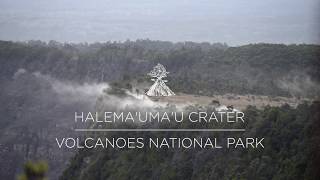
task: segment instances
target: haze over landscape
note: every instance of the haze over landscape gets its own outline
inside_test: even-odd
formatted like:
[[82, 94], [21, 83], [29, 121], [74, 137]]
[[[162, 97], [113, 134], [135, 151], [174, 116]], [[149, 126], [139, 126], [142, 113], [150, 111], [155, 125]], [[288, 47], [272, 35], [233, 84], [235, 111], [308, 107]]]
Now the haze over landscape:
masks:
[[[81, 180], [131, 179], [136, 180], [152, 179], [156, 180], [167, 179], [201, 180], [206, 179], [244, 179], [253, 180], [278, 179], [318, 180], [320, 163], [320, 59], [320, 0], [127, 0], [0, 0], [0, 175], [1, 179], [38, 179]], [[101, 147], [98, 142], [105, 145], [107, 139], [131, 144], [130, 139], [177, 139], [203, 139], [207, 138], [218, 139], [218, 145], [231, 137], [248, 143], [247, 136], [251, 139], [264, 138], [265, 149], [247, 146], [237, 148], [208, 148], [198, 147], [184, 148], [169, 146], [154, 148], [144, 147], [140, 149], [127, 146]], [[107, 112], [168, 112], [170, 120], [176, 117], [172, 112], [202, 112], [207, 114], [222, 112], [221, 116], [208, 123], [198, 115], [194, 124], [186, 115], [181, 122], [155, 123], [155, 121], [119, 123], [99, 122], [77, 123], [75, 115], [90, 112], [100, 118]], [[243, 111], [246, 121], [242, 123], [219, 124], [224, 118], [222, 114]], [[98, 147], [77, 148], [87, 141], [81, 138], [88, 139]], [[78, 130], [86, 128], [103, 131], [84, 132]], [[76, 146], [69, 148], [66, 143], [70, 140]], [[228, 131], [239, 127], [241, 131]], [[219, 127], [226, 130], [218, 133]], [[126, 127], [137, 131], [126, 131]], [[156, 132], [158, 129], [169, 130]]]
[[140, 0], [136, 1], [124, 0], [117, 1], [113, 0], [71, 0], [67, 1], [59, 0], [54, 1], [46, 0], [0, 0], [0, 39], [17, 41], [36, 40], [48, 41], [53, 40], [64, 42], [87, 42], [120, 41], [140, 39], [164, 40], [168, 41], [225, 42], [230, 45], [239, 45], [262, 42], [271, 43], [283, 43], [287, 44], [296, 43], [319, 44], [320, 40], [318, 13], [320, 11], [319, 0], [269, 0], [265, 1], [247, 0], [243, 1], [235, 0], [200, 0], [185, 0], [181, 1], [173, 0]]

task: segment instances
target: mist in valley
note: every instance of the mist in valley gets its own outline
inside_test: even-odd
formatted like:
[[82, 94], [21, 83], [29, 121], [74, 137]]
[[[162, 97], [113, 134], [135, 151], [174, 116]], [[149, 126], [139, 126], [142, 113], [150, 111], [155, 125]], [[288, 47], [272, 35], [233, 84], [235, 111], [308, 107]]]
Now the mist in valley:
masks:
[[[187, 107], [200, 109], [231, 106], [235, 109], [245, 110], [249, 106], [254, 112], [267, 113], [271, 106], [284, 108], [278, 112], [287, 113], [287, 109], [305, 106], [320, 99], [319, 44], [319, 16], [320, 8], [318, 0], [271, 0], [265, 1], [247, 0], [243, 1], [203, 0], [169, 0], [159, 1], [140, 0], [136, 1], [124, 0], [95, 0], [91, 1], [77, 0], [31, 0], [27, 1], [9, 0], [0, 0], [0, 7], [0, 130], [0, 178], [13, 179], [22, 171], [22, 164], [27, 160], [45, 159], [49, 164], [50, 169], [49, 174], [50, 179], [57, 179], [70, 164], [70, 160], [77, 152], [55, 147], [55, 137], [64, 137], [77, 135], [73, 128], [86, 128], [74, 122], [74, 112], [117, 111], [125, 110], [138, 111], [157, 111], [161, 109], [169, 109], [182, 110]], [[146, 74], [158, 63], [163, 64], [170, 73], [167, 84], [177, 95], [173, 97], [160, 99], [145, 96], [146, 91], [153, 83]], [[213, 159], [212, 154], [200, 151], [193, 155], [195, 164], [200, 165], [208, 159]], [[176, 152], [172, 158], [174, 162], [184, 158]], [[258, 160], [249, 165], [255, 168]], [[197, 166], [191, 163], [188, 168]], [[302, 124], [297, 120], [298, 128]], [[194, 172], [201, 172], [196, 167]], [[261, 124], [257, 123], [258, 131]]]

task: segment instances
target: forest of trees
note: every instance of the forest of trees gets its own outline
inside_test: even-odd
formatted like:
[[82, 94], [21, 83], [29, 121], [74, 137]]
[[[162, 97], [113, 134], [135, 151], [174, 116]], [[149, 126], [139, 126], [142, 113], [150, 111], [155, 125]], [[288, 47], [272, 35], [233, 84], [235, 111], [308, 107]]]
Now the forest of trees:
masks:
[[103, 82], [118, 81], [126, 77], [145, 78], [146, 73], [158, 62], [166, 66], [167, 70], [171, 72], [169, 82], [174, 91], [195, 94], [206, 95], [230, 93], [243, 94], [294, 96], [306, 96], [310, 97], [319, 96], [317, 90], [319, 86], [320, 64], [319, 57], [320, 47], [316, 45], [292, 45], [270, 44], [253, 44], [236, 47], [229, 47], [225, 44], [195, 43], [191, 42], [179, 43], [145, 40], [136, 40], [138, 41], [114, 42], [87, 44], [64, 44], [52, 41], [48, 43], [39, 41], [21, 42], [14, 42], [0, 41], [1, 84], [12, 77], [17, 70], [22, 68], [30, 72], [39, 72], [50, 75], [56, 78], [81, 82]]
[[[225, 44], [196, 43], [190, 42], [178, 43], [144, 40], [87, 44], [60, 43], [52, 41], [47, 43], [39, 41], [20, 42], [0, 41], [0, 112], [3, 117], [0, 121], [0, 177], [11, 180], [22, 171], [23, 163], [29, 159], [47, 159], [49, 166], [48, 176], [52, 179], [56, 179], [67, 165], [73, 152], [54, 149], [54, 138], [58, 135], [66, 136], [70, 134], [72, 112], [93, 110], [97, 95], [77, 92], [83, 88], [105, 86], [104, 82], [110, 84], [121, 84], [135, 80], [141, 83], [150, 81], [146, 75], [158, 62], [164, 65], [170, 73], [168, 77], [168, 86], [176, 93], [207, 95], [232, 93], [274, 96], [291, 96], [315, 99], [319, 98], [320, 76], [319, 45], [252, 44], [238, 47], [230, 47]], [[61, 179], [124, 179], [128, 176], [132, 179], [147, 179], [154, 177], [161, 179], [214, 179], [221, 177], [228, 179], [239, 177], [246, 179], [257, 179], [259, 174], [264, 179], [313, 179], [315, 172], [314, 167], [319, 167], [319, 147], [313, 142], [319, 142], [319, 122], [318, 103], [311, 104], [303, 104], [295, 108], [287, 106], [258, 109], [249, 106], [246, 113], [252, 121], [248, 124], [248, 134], [266, 137], [269, 147], [262, 152], [240, 151], [230, 152], [186, 151], [188, 152], [164, 151], [157, 152], [151, 151], [144, 152], [126, 151], [106, 151], [94, 153], [89, 150], [80, 151], [73, 159]], [[70, 92], [62, 92], [69, 88]]]
[[246, 132], [242, 133], [200, 132], [162, 132], [154, 133], [150, 132], [124, 133], [108, 133], [98, 136], [105, 137], [204, 137], [212, 136], [221, 138], [228, 137], [265, 137], [265, 149], [238, 149], [234, 150], [226, 149], [221, 150], [203, 149], [151, 149], [147, 148], [141, 149], [80, 149], [78, 153], [72, 159], [70, 164], [63, 174], [60, 180], [73, 180], [140, 179], [227, 179], [268, 180], [272, 179], [277, 180], [296, 179], [315, 180], [320, 177], [318, 169], [320, 162], [320, 150], [318, 144], [320, 140], [320, 115], [319, 111], [320, 105], [318, 101], [311, 105], [305, 104], [301, 104], [296, 108], [292, 108], [287, 105], [280, 107], [267, 107], [261, 110], [257, 109], [250, 105], [244, 112], [247, 118]]

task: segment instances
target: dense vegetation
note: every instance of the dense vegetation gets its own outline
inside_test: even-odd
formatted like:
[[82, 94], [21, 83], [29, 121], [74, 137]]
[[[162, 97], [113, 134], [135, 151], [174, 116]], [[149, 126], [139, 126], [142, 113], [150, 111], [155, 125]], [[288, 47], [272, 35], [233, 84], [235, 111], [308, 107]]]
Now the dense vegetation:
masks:
[[[200, 133], [194, 132], [164, 133], [149, 134], [140, 132], [135, 135], [139, 137], [144, 136], [169, 137], [206, 137], [211, 136], [223, 138], [232, 136], [241, 137], [265, 137], [265, 149], [210, 150], [192, 149], [188, 150], [184, 149], [179, 150], [175, 149], [107, 149], [103, 150], [81, 149], [71, 161], [71, 163], [60, 179], [66, 180], [133, 179], [245, 179], [254, 180], [263, 179], [267, 180], [272, 179], [278, 180], [293, 179], [317, 180], [320, 176], [318, 169], [320, 162], [320, 150], [318, 145], [320, 138], [320, 115], [318, 110], [320, 106], [319, 102], [311, 105], [304, 104], [300, 105], [295, 109], [285, 105], [281, 107], [267, 107], [263, 110], [259, 110], [253, 107], [248, 107], [245, 112], [248, 122], [245, 133]], [[125, 134], [117, 133], [108, 136], [135, 137], [134, 134]]]
[[[101, 82], [112, 82], [121, 86], [128, 84], [147, 84], [146, 88], [150, 86], [150, 78], [145, 76], [157, 62], [164, 64], [170, 73], [168, 85], [175, 92], [206, 95], [231, 93], [240, 94], [250, 94], [274, 96], [278, 95], [283, 96], [310, 97], [314, 99], [319, 96], [320, 68], [319, 56], [320, 46], [312, 45], [254, 44], [236, 47], [229, 47], [225, 44], [193, 43], [194, 42], [178, 43], [144, 40], [87, 44], [63, 44], [52, 41], [48, 43], [38, 41], [22, 42], [0, 41], [0, 111], [2, 118], [0, 122], [0, 176], [5, 179], [12, 179], [21, 172], [24, 161], [30, 159], [47, 159], [50, 167], [48, 175], [51, 179], [56, 179], [61, 172], [73, 152], [56, 149], [54, 139], [58, 135], [65, 136], [70, 134], [72, 112], [93, 110], [97, 94], [90, 94], [100, 88]], [[271, 138], [276, 133], [277, 148], [265, 151], [271, 160], [263, 161], [269, 171], [275, 175], [279, 169], [297, 173], [296, 166], [300, 165], [298, 161], [302, 160], [301, 176], [309, 177], [308, 173], [312, 174], [310, 168], [315, 161], [307, 161], [310, 145], [302, 146], [310, 142], [300, 133], [317, 132], [310, 126], [315, 110], [314, 106], [303, 105], [297, 109], [285, 108], [268, 108], [264, 110], [250, 108], [256, 120], [249, 129], [263, 127], [261, 135]], [[148, 152], [145, 158], [141, 153], [125, 151], [112, 153], [108, 151], [92, 158], [103, 158], [107, 161], [119, 155], [121, 162], [133, 158], [142, 158], [135, 160], [133, 164], [116, 164], [115, 167], [130, 166], [133, 170], [125, 170], [131, 175], [134, 169], [148, 177], [154, 176], [161, 177], [165, 174], [175, 177], [181, 177], [185, 172], [192, 177], [197, 178], [189, 173], [211, 177], [207, 172], [222, 172], [231, 176], [240, 173], [241, 177], [247, 177], [249, 170], [241, 175], [243, 164], [258, 163], [264, 158], [259, 153], [243, 152], [231, 152], [230, 159], [234, 158], [231, 163], [223, 163], [229, 159], [223, 152], [179, 152], [180, 156], [175, 151]], [[87, 151], [82, 151], [76, 156], [65, 174], [64, 178], [79, 177], [78, 172]], [[116, 178], [109, 176], [122, 174], [124, 170], [120, 168], [120, 172], [94, 171], [100, 175], [94, 175], [85, 169], [83, 177], [87, 174], [94, 176]], [[194, 165], [186, 166], [192, 161], [201, 163], [209, 158], [213, 160], [199, 169], [191, 169]], [[171, 158], [176, 157], [188, 163], [174, 164], [175, 168], [184, 168], [183, 173], [172, 169]], [[303, 139], [299, 145], [287, 152], [284, 148], [295, 142], [296, 138]], [[293, 124], [287, 123], [285, 127], [290, 129], [273, 128], [282, 125], [287, 118], [294, 118]], [[279, 118], [269, 125], [267, 117], [271, 116], [270, 112], [277, 112], [274, 118]], [[88, 170], [105, 163], [97, 160], [97, 164], [90, 163]], [[132, 166], [139, 160], [148, 161], [147, 165]], [[154, 166], [155, 171], [146, 168], [148, 163]], [[221, 163], [221, 166], [214, 166], [214, 162]], [[282, 137], [283, 142], [279, 140], [278, 135]], [[285, 157], [289, 160], [282, 159], [277, 157]], [[293, 154], [300, 154], [295, 158]], [[229, 168], [228, 171], [220, 169]], [[88, 151], [88, 155], [93, 153]]]
[[47, 170], [48, 172], [48, 166], [46, 162], [42, 161], [37, 162], [33, 162], [29, 161], [24, 166], [24, 173], [20, 175], [19, 174], [18, 180], [47, 180], [46, 175]]
[[292, 45], [270, 44], [254, 44], [237, 47], [229, 47], [224, 44], [195, 43], [191, 42], [177, 43], [143, 40], [129, 41], [121, 43], [113, 42], [89, 44], [63, 44], [52, 41], [48, 43], [37, 41], [31, 41], [27, 43], [0, 42], [1, 82], [11, 78], [18, 69], [22, 68], [30, 72], [40, 72], [61, 79], [82, 82], [104, 82], [117, 81], [127, 77], [138, 77], [144, 79], [146, 73], [158, 62], [164, 64], [170, 72], [170, 87], [177, 92], [207, 95], [228, 93], [247, 94], [310, 96], [315, 97], [318, 93], [320, 72], [319, 71], [320, 64], [319, 57], [320, 47], [316, 45]]

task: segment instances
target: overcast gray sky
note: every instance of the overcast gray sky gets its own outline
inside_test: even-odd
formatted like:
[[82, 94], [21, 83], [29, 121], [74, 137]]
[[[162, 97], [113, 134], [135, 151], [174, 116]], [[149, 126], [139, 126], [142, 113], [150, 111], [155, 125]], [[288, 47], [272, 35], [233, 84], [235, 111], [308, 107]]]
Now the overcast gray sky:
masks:
[[55, 40], [65, 42], [101, 42], [111, 40], [144, 39], [177, 41], [216, 42], [225, 42], [231, 45], [238, 45], [263, 42], [272, 43], [320, 43], [320, 20], [318, 12], [320, 12], [320, 0], [86, 0], [0, 0], [0, 39], [17, 41], [32, 40]]

